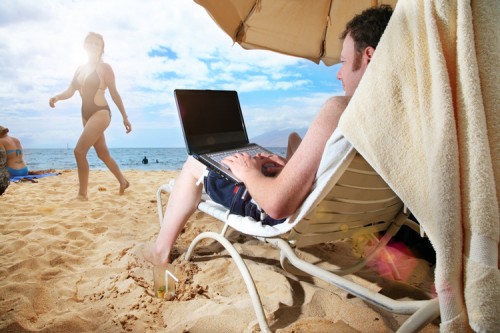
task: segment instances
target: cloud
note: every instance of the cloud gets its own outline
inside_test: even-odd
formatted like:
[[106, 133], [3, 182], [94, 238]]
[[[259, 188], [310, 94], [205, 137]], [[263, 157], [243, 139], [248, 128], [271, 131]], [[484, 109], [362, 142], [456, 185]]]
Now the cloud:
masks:
[[281, 130], [285, 129], [294, 130], [304, 128], [308, 128], [317, 112], [319, 111], [325, 100], [333, 95], [330, 93], [313, 93], [306, 96], [290, 97], [286, 97], [279, 99], [273, 100], [273, 105], [261, 105], [244, 109], [244, 114], [245, 120], [252, 122], [254, 126], [249, 131], [249, 136], [252, 137], [277, 130]]
[[[334, 90], [331, 83], [310, 74], [320, 75], [317, 65], [305, 60], [260, 50], [244, 50], [220, 29], [203, 9], [192, 1], [180, 0], [159, 1], [155, 0], [2, 0], [0, 7], [0, 123], [10, 128], [13, 135], [21, 136], [27, 147], [65, 147], [68, 141], [75, 143], [81, 133], [80, 104], [78, 93], [69, 100], [59, 102], [55, 110], [48, 108], [48, 99], [67, 88], [77, 67], [87, 60], [83, 48], [83, 39], [90, 30], [101, 33], [105, 40], [104, 60], [110, 63], [115, 73], [117, 85], [134, 128], [134, 134], [124, 137], [120, 114], [108, 96], [113, 116], [112, 123], [106, 132], [109, 145], [122, 142], [140, 146], [144, 136], [144, 142], [153, 142], [150, 132], [158, 133], [178, 125], [173, 90], [177, 88], [226, 89], [238, 90], [240, 96], [251, 95], [262, 105], [247, 104], [252, 113], [246, 124], [250, 129], [265, 128], [271, 117], [290, 126], [301, 125], [307, 121], [301, 114], [294, 115], [296, 109], [312, 108], [305, 114], [318, 111], [319, 102], [307, 102], [307, 97], [297, 101], [286, 96], [306, 96], [310, 99], [326, 98], [326, 89]], [[270, 115], [265, 108], [278, 102], [282, 105]], [[310, 93], [319, 91], [324, 93], [316, 95]], [[178, 128], [171, 132], [181, 133]], [[131, 142], [129, 136], [137, 141]], [[295, 116], [287, 118], [285, 114]]]

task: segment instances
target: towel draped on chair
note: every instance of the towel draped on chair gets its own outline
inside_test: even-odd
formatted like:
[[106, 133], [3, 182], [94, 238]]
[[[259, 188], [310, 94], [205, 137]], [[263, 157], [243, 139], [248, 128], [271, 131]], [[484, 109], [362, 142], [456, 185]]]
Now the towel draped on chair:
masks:
[[494, 332], [500, 327], [500, 273], [498, 269], [498, 246], [500, 230], [500, 80], [498, 74], [500, 63], [500, 0], [451, 1], [441, 0], [400, 0], [370, 64], [339, 125], [345, 136], [408, 206], [426, 231], [436, 251], [436, 284], [441, 310], [441, 332], [479, 331]]

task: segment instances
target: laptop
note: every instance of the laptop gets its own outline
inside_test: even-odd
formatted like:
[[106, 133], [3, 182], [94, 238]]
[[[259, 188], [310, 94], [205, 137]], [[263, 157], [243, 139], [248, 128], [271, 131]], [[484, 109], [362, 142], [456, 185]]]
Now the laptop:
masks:
[[185, 141], [188, 153], [212, 170], [216, 171], [227, 179], [237, 184], [242, 183], [221, 161], [224, 157], [232, 155], [237, 152], [246, 152], [253, 156], [259, 152], [273, 154], [270, 151], [254, 143], [249, 143], [248, 137], [237, 93], [236, 91], [222, 90], [199, 90], [177, 89], [174, 92]]

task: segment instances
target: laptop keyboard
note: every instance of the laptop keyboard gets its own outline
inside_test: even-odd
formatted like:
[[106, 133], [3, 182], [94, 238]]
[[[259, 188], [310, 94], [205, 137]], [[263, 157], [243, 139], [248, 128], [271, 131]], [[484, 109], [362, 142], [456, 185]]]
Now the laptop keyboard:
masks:
[[251, 146], [253, 147], [249, 147], [234, 149], [216, 153], [210, 153], [206, 155], [211, 158], [215, 161], [219, 163], [221, 163], [221, 162], [225, 157], [233, 155], [237, 153], [246, 153], [250, 155], [250, 156], [254, 156], [258, 154], [259, 153], [268, 153], [268, 152], [259, 147]]

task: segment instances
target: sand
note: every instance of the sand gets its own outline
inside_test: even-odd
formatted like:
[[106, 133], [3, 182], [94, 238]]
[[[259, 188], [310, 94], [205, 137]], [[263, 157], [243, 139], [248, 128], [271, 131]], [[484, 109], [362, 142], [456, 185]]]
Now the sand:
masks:
[[[182, 255], [193, 238], [201, 231], [220, 229], [220, 223], [201, 212], [196, 212], [189, 221], [174, 248], [176, 273], [180, 280], [175, 301], [166, 301], [153, 296], [153, 275], [151, 265], [142, 259], [141, 250], [145, 243], [153, 242], [159, 229], [156, 201], [156, 188], [175, 176], [176, 172], [124, 171], [131, 185], [123, 196], [118, 195], [118, 183], [108, 171], [90, 171], [89, 202], [75, 201], [77, 186], [77, 172], [64, 170], [59, 176], [40, 179], [36, 182], [12, 183], [0, 200], [0, 332], [259, 332], [258, 324], [244, 282], [228, 254], [218, 244], [205, 241], [197, 247], [194, 261], [185, 261]], [[233, 231], [229, 236], [245, 259], [254, 277], [272, 330], [276, 332], [394, 332], [407, 317], [388, 313], [319, 280], [308, 277], [298, 278], [281, 270], [276, 249]], [[395, 256], [402, 281], [394, 281], [392, 272], [379, 260], [353, 278], [374, 288], [415, 295], [432, 293], [432, 267], [425, 261], [394, 249], [389, 252]], [[314, 261], [348, 261], [356, 257], [348, 241], [303, 250], [301, 255]], [[429, 324], [422, 332], [438, 332], [438, 324]], [[375, 270], [383, 274], [383, 280], [375, 280]]]

